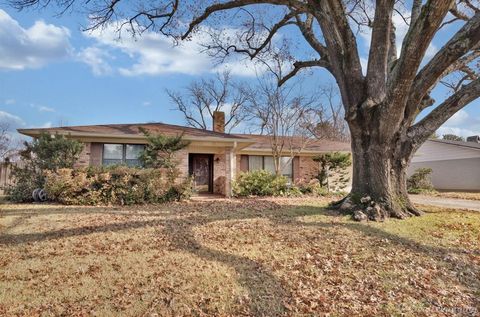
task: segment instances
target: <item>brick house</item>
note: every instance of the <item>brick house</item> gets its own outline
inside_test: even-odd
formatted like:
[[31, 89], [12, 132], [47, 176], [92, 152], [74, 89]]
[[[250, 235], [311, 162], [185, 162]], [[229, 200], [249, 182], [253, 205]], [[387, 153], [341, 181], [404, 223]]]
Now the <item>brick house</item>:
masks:
[[[20, 133], [32, 137], [37, 137], [42, 133], [61, 134], [84, 143], [84, 149], [77, 163], [77, 167], [90, 165], [94, 166], [123, 163], [132, 166], [139, 165], [138, 155], [142, 150], [147, 140], [139, 128], [143, 128], [154, 134], [161, 134], [173, 136], [183, 134], [183, 138], [191, 143], [188, 147], [176, 153], [181, 177], [194, 174], [194, 186], [198, 192], [214, 193], [230, 196], [232, 181], [238, 172], [260, 169], [274, 171], [270, 137], [263, 135], [241, 134], [230, 134], [224, 133], [224, 115], [221, 111], [214, 114], [213, 131], [205, 130], [182, 126], [159, 123], [125, 124], [117, 124], [29, 129], [18, 129]], [[295, 143], [299, 143], [295, 137], [288, 137], [288, 143], [293, 144], [281, 159], [284, 161], [282, 174], [293, 181], [313, 179], [318, 173], [318, 164], [312, 158], [321, 153], [335, 151], [350, 151], [350, 144], [346, 143], [323, 140], [312, 140], [295, 151], [295, 155], [292, 160], [290, 149], [295, 148]]]

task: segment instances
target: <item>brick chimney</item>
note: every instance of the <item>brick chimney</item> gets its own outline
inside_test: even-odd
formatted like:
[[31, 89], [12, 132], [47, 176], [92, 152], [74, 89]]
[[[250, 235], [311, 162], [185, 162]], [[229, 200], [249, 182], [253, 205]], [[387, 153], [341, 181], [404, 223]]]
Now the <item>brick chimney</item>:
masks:
[[216, 132], [224, 133], [225, 131], [225, 113], [221, 111], [214, 111], [213, 114], [213, 131]]

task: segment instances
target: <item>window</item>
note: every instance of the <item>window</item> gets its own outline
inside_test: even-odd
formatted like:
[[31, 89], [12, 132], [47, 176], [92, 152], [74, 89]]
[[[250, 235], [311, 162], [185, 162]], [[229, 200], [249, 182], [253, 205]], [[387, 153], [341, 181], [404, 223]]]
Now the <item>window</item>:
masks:
[[[250, 155], [248, 158], [249, 171], [259, 170], [262, 169], [271, 172], [272, 174], [275, 173], [275, 166], [273, 156], [264, 156]], [[292, 162], [293, 160], [289, 157], [280, 157], [280, 165], [282, 169], [281, 174], [286, 177], [292, 182], [293, 176], [293, 166]]]
[[140, 153], [144, 150], [144, 145], [118, 144], [103, 144], [103, 165], [125, 164], [129, 166], [140, 166], [141, 164], [139, 157]]
[[273, 174], [275, 174], [275, 164], [272, 156], [264, 156], [264, 170], [265, 170]]
[[123, 155], [123, 145], [121, 144], [104, 144], [103, 153], [103, 165], [109, 165], [120, 164], [122, 163]]
[[253, 155], [248, 157], [249, 171], [262, 170], [263, 168], [263, 156], [253, 156]]
[[281, 157], [280, 160], [280, 165], [282, 168], [282, 172], [281, 170], [282, 175], [286, 177], [291, 181], [293, 180], [293, 166], [291, 157]]
[[139, 157], [141, 153], [144, 149], [144, 145], [128, 145], [127, 143], [125, 151], [125, 160], [127, 165], [130, 166], [140, 166], [141, 164]]

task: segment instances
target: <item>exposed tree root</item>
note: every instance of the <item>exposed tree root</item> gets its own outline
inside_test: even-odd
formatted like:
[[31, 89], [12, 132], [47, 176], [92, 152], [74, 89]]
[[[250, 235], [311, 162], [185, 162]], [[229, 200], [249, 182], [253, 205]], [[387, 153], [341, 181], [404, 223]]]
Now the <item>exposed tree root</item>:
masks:
[[341, 200], [331, 204], [332, 208], [338, 209], [347, 214], [351, 214], [354, 220], [359, 221], [364, 221], [368, 220], [373, 221], [383, 221], [389, 218], [405, 219], [410, 217], [422, 215], [422, 212], [415, 207], [410, 201], [408, 197], [400, 203], [395, 203], [390, 200], [385, 199], [377, 201], [372, 200], [370, 196], [358, 197], [354, 194], [350, 194]]

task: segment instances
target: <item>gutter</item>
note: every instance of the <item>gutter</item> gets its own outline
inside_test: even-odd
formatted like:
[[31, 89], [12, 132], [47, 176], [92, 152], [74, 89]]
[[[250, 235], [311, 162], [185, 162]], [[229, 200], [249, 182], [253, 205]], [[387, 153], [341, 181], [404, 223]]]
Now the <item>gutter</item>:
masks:
[[[50, 135], [57, 133], [61, 135], [73, 137], [81, 137], [104, 138], [133, 139], [140, 140], [144, 140], [147, 138], [145, 136], [136, 134], [125, 134], [127, 135], [112, 134], [96, 133], [68, 131], [51, 131]], [[251, 140], [239, 138], [228, 138], [207, 136], [201, 137], [184, 135], [184, 140], [195, 141], [202, 141], [233, 142], [248, 143], [255, 144]], [[16, 129], [20, 133], [31, 137], [35, 137], [46, 131], [37, 129]]]

